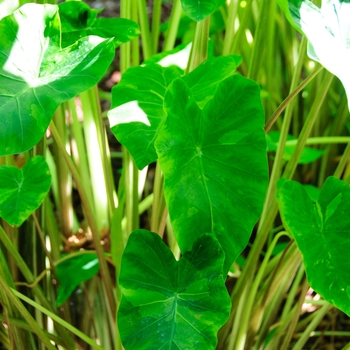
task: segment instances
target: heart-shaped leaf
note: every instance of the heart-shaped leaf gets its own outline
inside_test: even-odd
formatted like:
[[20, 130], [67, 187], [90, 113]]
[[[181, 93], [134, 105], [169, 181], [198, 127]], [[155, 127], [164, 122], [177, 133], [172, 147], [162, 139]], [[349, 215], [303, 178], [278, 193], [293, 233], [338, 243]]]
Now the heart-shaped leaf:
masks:
[[293, 26], [306, 35], [309, 41], [308, 53], [309, 57], [321, 63], [327, 69], [342, 81], [348, 97], [349, 108], [350, 110], [350, 72], [348, 68], [350, 59], [350, 2], [341, 0], [323, 0], [321, 9], [308, 0], [277, 0], [280, 6]]
[[96, 36], [90, 36], [81, 39], [74, 44], [62, 50], [60, 46], [60, 21], [57, 6], [51, 5], [26, 4], [9, 16], [3, 18], [0, 23], [0, 155], [20, 153], [29, 149], [35, 145], [43, 135], [57, 107], [63, 102], [90, 88], [100, 80], [114, 57], [114, 45], [111, 39], [103, 39]]
[[[98, 273], [100, 267], [98, 259], [96, 254], [80, 254], [76, 256], [72, 255], [67, 259], [56, 265], [56, 270], [57, 276], [59, 283], [58, 293], [56, 301], [56, 306], [58, 307], [62, 305], [69, 297], [80, 283], [88, 280]], [[62, 257], [67, 257], [67, 255], [63, 255]]]
[[[138, 168], [141, 169], [157, 159], [157, 154], [154, 146], [154, 142], [166, 117], [163, 105], [165, 92], [168, 86], [173, 80], [181, 75], [182, 71], [174, 66], [164, 68], [157, 64], [148, 64], [144, 66], [130, 68], [123, 76], [121, 81], [113, 89], [113, 109], [108, 112], [111, 130], [120, 143], [126, 147], [133, 157]], [[236, 55], [213, 58], [203, 63], [184, 78], [192, 90], [195, 99], [201, 107], [214, 95], [217, 85], [223, 80], [232, 75], [240, 61], [240, 57]]]
[[105, 38], [112, 38], [116, 46], [125, 43], [138, 36], [140, 32], [138, 25], [134, 22], [130, 20], [122, 18], [96, 18], [98, 14], [102, 10], [95, 10], [90, 8], [86, 3], [78, 1], [71, 1], [58, 4], [62, 31], [62, 42], [61, 47], [64, 48], [74, 43], [81, 38], [91, 35], [96, 35]]
[[295, 181], [285, 181], [280, 189], [278, 197], [279, 205], [284, 225], [293, 236], [302, 254], [308, 281], [311, 287], [325, 299], [350, 316], [350, 263], [348, 258], [350, 249], [350, 237], [349, 233], [350, 221], [350, 187], [340, 180], [330, 176], [324, 183], [316, 203], [312, 202], [303, 186]]
[[0, 167], [0, 216], [7, 221], [10, 225], [19, 226], [39, 207], [45, 198], [51, 186], [51, 177], [47, 163], [43, 157], [39, 156], [31, 158], [21, 169], [12, 166], [5, 165]]
[[131, 234], [123, 255], [119, 282], [122, 292], [122, 298], [118, 314], [118, 324], [123, 345], [127, 350], [170, 349], [184, 350], [197, 348], [203, 350], [215, 349], [217, 332], [228, 318], [231, 304], [224, 282], [222, 272], [222, 265], [224, 261], [224, 254], [217, 241], [212, 235], [206, 234], [200, 236], [193, 246], [192, 250], [184, 253], [180, 261], [176, 261], [172, 253], [157, 234], [143, 230], [138, 230]]
[[192, 0], [181, 0], [181, 2], [183, 10], [187, 16], [196, 21], [200, 21], [204, 19], [214, 12], [216, 9], [222, 2], [221, 0], [198, 0], [194, 1]]
[[[169, 87], [165, 97], [166, 121], [159, 133], [155, 143], [161, 168], [164, 174], [164, 190], [171, 220], [179, 246], [184, 251], [189, 250], [197, 236], [202, 232], [212, 232], [221, 244], [225, 254], [224, 272], [228, 271], [232, 263], [246, 246], [253, 228], [261, 213], [268, 177], [265, 134], [263, 130], [264, 114], [260, 99], [260, 90], [256, 83], [239, 75], [233, 75], [219, 84], [214, 96], [205, 106], [203, 110], [199, 108], [186, 83], [180, 79], [176, 79]], [[193, 232], [190, 236], [187, 232]], [[196, 232], [192, 231], [195, 226]]]
[[237, 67], [241, 62], [241, 56], [237, 55], [231, 55], [225, 56], [214, 57], [204, 62], [191, 72], [182, 78], [189, 87], [193, 97], [200, 108], [202, 109], [205, 105], [214, 95], [219, 83], [234, 74]]
[[113, 108], [108, 113], [111, 130], [120, 143], [127, 147], [133, 157], [138, 168], [141, 169], [157, 159], [157, 155], [154, 146], [154, 140], [165, 118], [165, 113], [163, 107], [163, 100], [167, 87], [176, 77], [180, 76], [181, 72], [178, 68], [174, 67], [163, 68], [157, 64], [150, 64], [145, 66], [135, 67], [128, 69], [123, 75], [122, 80], [112, 89], [113, 99]]

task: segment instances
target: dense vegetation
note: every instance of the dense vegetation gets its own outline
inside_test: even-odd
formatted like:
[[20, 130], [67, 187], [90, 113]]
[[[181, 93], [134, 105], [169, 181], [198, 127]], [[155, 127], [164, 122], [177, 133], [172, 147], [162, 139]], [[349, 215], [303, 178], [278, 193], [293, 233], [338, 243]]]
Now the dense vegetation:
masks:
[[349, 256], [350, 246], [350, 168], [349, 105], [346, 94], [350, 89], [350, 5], [348, 1], [328, 0], [316, 5], [307, 0], [198, 0], [150, 1], [120, 0], [120, 15], [114, 18], [79, 1], [32, 3], [1, 0], [0, 7], [0, 343], [4, 349], [228, 349], [348, 349], [350, 302]]

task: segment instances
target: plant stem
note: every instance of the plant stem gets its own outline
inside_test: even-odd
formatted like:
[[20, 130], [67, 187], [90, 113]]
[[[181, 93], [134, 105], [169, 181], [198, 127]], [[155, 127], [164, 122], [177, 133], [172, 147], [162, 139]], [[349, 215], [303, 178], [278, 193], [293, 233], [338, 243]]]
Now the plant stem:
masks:
[[318, 311], [314, 313], [315, 317], [313, 319], [304, 331], [299, 339], [292, 349], [293, 350], [302, 350], [303, 347], [309, 338], [312, 331], [317, 327], [320, 322], [328, 312], [332, 309], [332, 305], [328, 303], [325, 303]]
[[17, 308], [19, 312], [27, 322], [30, 326], [32, 330], [36, 333], [39, 338], [45, 345], [49, 350], [54, 350], [57, 348], [51, 344], [50, 340], [30, 314], [23, 304], [18, 300], [16, 291], [8, 287], [5, 282], [1, 279], [0, 280], [0, 284], [1, 288], [6, 294], [11, 301], [12, 305], [13, 305]]
[[[144, 0], [138, 0], [138, 4], [140, 23], [141, 32], [142, 44], [143, 55], [144, 60], [146, 60], [152, 56], [152, 42], [149, 27], [148, 21], [148, 17], [146, 5], [146, 1]], [[137, 8], [137, 6], [133, 6], [132, 8]]]
[[[266, 133], [268, 133], [273, 125], [284, 110], [290, 103], [299, 93], [299, 92], [307, 86], [311, 80], [313, 80], [317, 74], [321, 72], [324, 68], [323, 66], [319, 66], [319, 68], [315, 70], [300, 84], [294, 89], [280, 105], [271, 117], [267, 123], [266, 122], [265, 129]], [[292, 82], [292, 86], [294, 85]], [[302, 62], [302, 60], [299, 61]], [[293, 76], [296, 77], [296, 75]]]
[[152, 52], [153, 54], [157, 53], [158, 49], [159, 35], [160, 24], [161, 16], [161, 12], [162, 0], [154, 0], [153, 2], [152, 23], [152, 40], [151, 38], [152, 46]]
[[[87, 337], [84, 333], [80, 331], [67, 322], [62, 319], [58, 316], [50, 311], [46, 309], [39, 304], [33, 301], [29, 298], [22, 294], [12, 289], [13, 294], [27, 303], [40, 311], [44, 314], [51, 318], [65, 328], [80, 338], [95, 349], [99, 350], [103, 350], [103, 348], [94, 342], [91, 338]], [[52, 349], [54, 350], [57, 348], [53, 347]]]
[[[30, 270], [11, 241], [8, 237], [6, 233], [0, 225], [0, 239], [10, 255], [18, 267], [25, 279], [29, 284], [35, 281], [35, 278]], [[39, 285], [35, 285], [32, 289], [34, 293], [42, 305], [53, 312], [54, 312], [52, 306], [43, 293], [43, 292]], [[74, 346], [73, 340], [64, 328], [58, 326], [57, 331], [65, 342], [67, 349], [72, 349]]]
[[60, 137], [54, 123], [51, 121], [50, 127], [57, 144], [60, 149], [70, 171], [77, 187], [82, 203], [87, 220], [90, 227], [95, 248], [98, 258], [100, 265], [101, 276], [104, 284], [108, 299], [111, 312], [115, 315], [116, 309], [115, 299], [113, 294], [111, 281], [106, 261], [104, 257], [104, 253], [100, 241], [100, 237], [90, 204], [87, 197], [84, 189], [81, 184], [80, 176], [72, 160], [65, 150], [60, 140]]
[[186, 71], [188, 73], [195, 69], [199, 65], [207, 59], [208, 51], [208, 40], [210, 24], [210, 16], [201, 21], [197, 22], [195, 34], [193, 43], [188, 64]]
[[176, 37], [180, 21], [182, 10], [182, 8], [180, 0], [174, 0], [172, 11], [170, 16], [168, 29], [165, 34], [165, 38], [163, 47], [163, 51], [167, 51], [172, 49], [175, 45]]

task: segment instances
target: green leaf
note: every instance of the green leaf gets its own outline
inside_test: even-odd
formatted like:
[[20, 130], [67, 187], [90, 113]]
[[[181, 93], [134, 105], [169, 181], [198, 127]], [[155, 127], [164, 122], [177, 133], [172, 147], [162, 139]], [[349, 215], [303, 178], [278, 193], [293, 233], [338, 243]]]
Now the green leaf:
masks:
[[214, 12], [218, 6], [219, 6], [222, 1], [218, 0], [195, 0], [197, 1], [189, 0], [181, 0], [182, 7], [185, 14], [193, 20], [198, 21], [200, 21], [204, 19]]
[[[264, 114], [260, 99], [260, 90], [256, 83], [239, 75], [233, 75], [219, 84], [214, 96], [205, 106], [203, 110], [199, 108], [188, 87], [184, 81], [177, 79], [169, 86], [165, 99], [165, 108], [168, 114], [166, 122], [160, 131], [155, 143], [160, 163], [165, 178], [164, 190], [171, 220], [178, 243], [182, 251], [189, 250], [197, 236], [204, 232], [213, 232], [226, 254], [224, 272], [227, 272], [233, 262], [247, 244], [253, 228], [261, 213], [268, 177], [265, 134], [263, 130]], [[187, 232], [194, 232], [190, 236]]]
[[106, 40], [95, 36], [84, 37], [74, 44], [62, 50], [60, 46], [60, 22], [57, 5], [26, 4], [9, 16], [3, 18], [0, 22], [0, 33], [1, 37], [0, 50], [0, 155], [20, 153], [33, 147], [43, 136], [56, 109], [61, 103], [94, 86], [102, 77], [114, 57], [114, 45], [111, 39]]
[[142, 63], [145, 65], [152, 63], [156, 63], [164, 67], [169, 67], [173, 65], [181, 69], [181, 73], [183, 74], [187, 66], [192, 46], [192, 42], [178, 45], [174, 49], [156, 54], [152, 56], [147, 60]]
[[[56, 270], [57, 276], [59, 283], [58, 293], [56, 301], [56, 306], [58, 307], [62, 305], [69, 297], [73, 292], [77, 286], [81, 283], [88, 280], [98, 273], [100, 267], [98, 259], [96, 254], [80, 254], [76, 256], [72, 255], [68, 259], [63, 261], [56, 266]], [[63, 255], [62, 257], [67, 257], [67, 255]]]
[[157, 136], [159, 128], [163, 123], [166, 117], [163, 107], [163, 103], [165, 92], [168, 86], [176, 77], [180, 76], [181, 72], [177, 67], [173, 67], [164, 68], [156, 64], [149, 64], [149, 65], [137, 67], [132, 67], [125, 72], [120, 82], [113, 88], [112, 93], [113, 108], [108, 112], [108, 116], [111, 129], [118, 141], [126, 147], [133, 157], [138, 168], [141, 169], [157, 159], [157, 155], [154, 146], [154, 141]]
[[7, 221], [10, 225], [19, 226], [39, 207], [44, 200], [51, 186], [51, 177], [47, 163], [43, 157], [38, 156], [32, 158], [20, 169], [13, 166], [4, 165], [0, 167], [0, 216]]
[[[173, 65], [164, 68], [154, 63], [150, 63], [143, 66], [130, 68], [124, 73], [121, 81], [112, 89], [113, 99], [113, 108], [108, 113], [111, 130], [120, 143], [126, 147], [133, 157], [138, 168], [141, 169], [152, 162], [157, 160], [157, 154], [154, 147], [154, 143], [160, 129], [166, 118], [166, 114], [163, 107], [164, 97], [167, 87], [176, 78], [184, 72]], [[189, 85], [201, 109], [214, 94], [218, 84], [232, 74], [240, 62], [240, 56], [235, 55], [209, 59], [183, 78]]]
[[203, 350], [215, 349], [217, 341], [216, 335], [218, 330], [225, 322], [229, 315], [231, 304], [223, 279], [222, 270], [224, 255], [216, 239], [210, 234], [201, 235], [193, 245], [192, 250], [184, 253], [180, 260], [176, 261], [172, 253], [157, 234], [143, 230], [138, 230], [131, 234], [123, 255], [119, 282], [122, 292], [122, 297], [118, 315], [118, 325], [123, 345], [127, 350], [158, 349], [173, 349], [184, 350], [197, 348]]
[[293, 181], [286, 181], [281, 188], [278, 197], [279, 205], [284, 225], [293, 236], [302, 254], [308, 281], [311, 287], [325, 299], [350, 316], [350, 263], [348, 258], [350, 249], [350, 238], [349, 234], [350, 220], [350, 187], [340, 180], [330, 176], [325, 182], [321, 190], [318, 201], [314, 204], [301, 184]]
[[62, 32], [62, 47], [66, 47], [74, 43], [81, 38], [91, 35], [96, 35], [103, 38], [113, 38], [114, 43], [118, 46], [123, 43], [125, 43], [138, 36], [140, 32], [138, 25], [134, 22], [130, 20], [122, 18], [96, 18], [98, 14], [101, 10], [98, 11], [90, 8], [86, 3], [78, 1], [72, 1], [68, 2], [65, 2], [58, 5], [61, 22]]
[[328, 70], [335, 75], [342, 81], [348, 97], [349, 108], [350, 110], [350, 72], [348, 68], [350, 57], [350, 20], [350, 2], [341, 0], [322, 0], [322, 8], [319, 8], [310, 1], [306, 0], [277, 0], [280, 6], [293, 26], [306, 35], [309, 41], [308, 53], [309, 57], [319, 62]]
[[[297, 164], [308, 164], [313, 162], [320, 158], [324, 154], [324, 150], [314, 149], [316, 148], [305, 147], [299, 160]], [[268, 151], [276, 151], [277, 149], [279, 139], [280, 135], [280, 132], [270, 132], [267, 136]], [[283, 156], [283, 159], [287, 161], [291, 159], [296, 145], [290, 145], [286, 144]], [[288, 135], [287, 140], [292, 141], [297, 139], [291, 135]]]
[[232, 55], [228, 56], [224, 56], [214, 57], [205, 61], [190, 73], [183, 77], [184, 80], [191, 90], [192, 95], [199, 107], [202, 109], [205, 105], [214, 95], [219, 83], [233, 74], [241, 61], [241, 56], [237, 55]]

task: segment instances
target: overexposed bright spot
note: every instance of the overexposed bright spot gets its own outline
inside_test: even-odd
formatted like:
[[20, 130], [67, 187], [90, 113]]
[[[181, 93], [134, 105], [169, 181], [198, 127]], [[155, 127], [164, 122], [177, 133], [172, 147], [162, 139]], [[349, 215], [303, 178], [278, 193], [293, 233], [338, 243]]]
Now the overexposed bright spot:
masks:
[[83, 266], [82, 267], [83, 270], [87, 270], [93, 267], [99, 263], [97, 259], [94, 260], [88, 263]]
[[124, 124], [134, 122], [139, 122], [144, 124], [148, 126], [152, 126], [151, 125], [146, 114], [139, 106], [138, 101], [130, 101], [109, 111], [108, 116], [110, 124], [110, 127], [120, 124]]
[[193, 43], [189, 43], [185, 48], [180, 51], [165, 57], [158, 62], [157, 63], [162, 66], [164, 67], [168, 67], [172, 65], [175, 65], [184, 70], [186, 69], [191, 49]]
[[247, 6], [247, 2], [243, 0], [243, 1], [240, 2], [240, 6], [241, 8], [245, 8]]
[[246, 29], [245, 32], [247, 40], [248, 43], [251, 44], [253, 43], [253, 37], [249, 29]]

